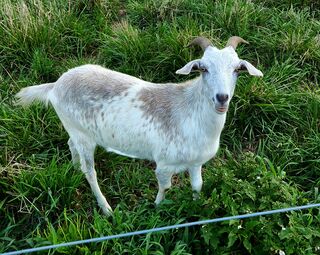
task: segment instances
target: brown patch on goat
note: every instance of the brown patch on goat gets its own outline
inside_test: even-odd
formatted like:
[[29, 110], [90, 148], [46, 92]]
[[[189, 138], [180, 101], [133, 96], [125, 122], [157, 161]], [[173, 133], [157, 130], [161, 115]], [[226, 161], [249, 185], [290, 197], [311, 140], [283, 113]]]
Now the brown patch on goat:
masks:
[[143, 102], [140, 108], [144, 113], [143, 117], [150, 121], [148, 123], [154, 123], [159, 125], [160, 129], [166, 133], [169, 137], [169, 138], [175, 135], [177, 131], [179, 121], [175, 115], [176, 110], [178, 106], [179, 100], [183, 92], [184, 86], [168, 85], [159, 85], [159, 87], [145, 88], [140, 91], [138, 95], [139, 100]]

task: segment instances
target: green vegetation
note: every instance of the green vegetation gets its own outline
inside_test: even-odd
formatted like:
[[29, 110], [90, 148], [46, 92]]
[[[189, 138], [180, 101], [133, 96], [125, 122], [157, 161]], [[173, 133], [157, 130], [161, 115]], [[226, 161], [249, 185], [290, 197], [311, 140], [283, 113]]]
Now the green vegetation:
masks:
[[[198, 1], [194, 0], [126, 0], [122, 1], [110, 0], [75, 1], [55, 0], [0, 0], [0, 252], [58, 243], [198, 220], [319, 202], [320, 166], [320, 90], [319, 86], [320, 58], [320, 3], [315, 0], [289, 0], [281, 1], [251, 0]], [[54, 81], [67, 69], [86, 63], [94, 63], [155, 82], [176, 82], [186, 78], [175, 75], [175, 71], [192, 59], [199, 57], [201, 53], [195, 49], [185, 48], [190, 39], [198, 34], [210, 37], [216, 46], [222, 47], [230, 35], [238, 35], [249, 41], [250, 45], [239, 46], [238, 54], [258, 66], [265, 75], [261, 80], [244, 74], [240, 77], [223, 132], [220, 151], [215, 159], [208, 162], [203, 168], [204, 186], [200, 199], [194, 202], [186, 173], [173, 178], [174, 187], [167, 193], [167, 199], [157, 209], [153, 204], [157, 190], [156, 180], [151, 162], [132, 159], [104, 152], [100, 147], [96, 153], [96, 165], [100, 187], [115, 210], [114, 216], [108, 218], [102, 215], [83, 175], [71, 165], [66, 133], [54, 111], [39, 105], [24, 109], [13, 106], [13, 97], [22, 87]], [[308, 210], [176, 230], [160, 233], [54, 250], [49, 254], [279, 254], [281, 250], [288, 254], [320, 254], [320, 216], [319, 209]]]

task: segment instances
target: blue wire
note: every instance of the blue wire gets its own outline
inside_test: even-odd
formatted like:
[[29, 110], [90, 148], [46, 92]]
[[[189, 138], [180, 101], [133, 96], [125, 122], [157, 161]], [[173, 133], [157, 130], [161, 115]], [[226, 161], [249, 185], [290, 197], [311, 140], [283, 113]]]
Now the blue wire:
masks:
[[5, 253], [1, 253], [0, 255], [13, 255], [29, 253], [51, 249], [55, 249], [57, 248], [77, 245], [95, 242], [99, 242], [113, 239], [133, 236], [151, 233], [168, 230], [199, 225], [201, 225], [225, 221], [235, 220], [260, 216], [299, 210], [320, 207], [320, 203], [316, 204], [312, 204], [294, 207], [265, 211], [233, 216], [198, 221], [174, 225], [143, 230], [113, 235], [95, 238], [75, 241], [53, 245], [46, 246], [15, 251]]

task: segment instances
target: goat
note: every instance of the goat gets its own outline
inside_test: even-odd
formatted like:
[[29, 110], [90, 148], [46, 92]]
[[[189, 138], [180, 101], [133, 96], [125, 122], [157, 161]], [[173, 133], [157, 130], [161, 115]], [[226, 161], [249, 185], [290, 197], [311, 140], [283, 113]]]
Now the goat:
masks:
[[47, 103], [51, 103], [66, 130], [70, 137], [68, 143], [74, 165], [80, 162], [80, 167], [85, 176], [104, 214], [112, 214], [112, 209], [98, 186], [94, 165], [94, 152], [97, 144], [109, 151], [130, 157], [155, 161], [156, 165], [156, 175], [158, 182], [158, 192], [154, 203], [159, 204], [164, 198], [166, 189], [171, 188], [171, 178], [173, 174], [187, 170], [190, 175], [192, 189], [196, 198], [201, 190], [203, 182], [201, 172], [202, 165], [216, 155], [219, 146], [220, 136], [225, 123], [228, 106], [233, 95], [238, 74], [242, 70], [246, 70], [252, 76], [263, 76], [262, 72], [246, 61], [239, 59], [236, 50], [238, 43], [248, 43], [240, 37], [234, 36], [228, 40], [226, 47], [221, 50], [213, 46], [207, 38], [197, 36], [190, 45], [199, 45], [204, 52], [203, 57], [189, 62], [175, 73], [186, 75], [193, 71], [200, 71], [200, 76], [192, 80], [177, 84], [157, 84], [149, 82], [95, 65], [85, 65], [71, 69], [65, 73], [55, 82], [23, 88], [17, 95], [17, 104], [26, 106], [37, 100]]

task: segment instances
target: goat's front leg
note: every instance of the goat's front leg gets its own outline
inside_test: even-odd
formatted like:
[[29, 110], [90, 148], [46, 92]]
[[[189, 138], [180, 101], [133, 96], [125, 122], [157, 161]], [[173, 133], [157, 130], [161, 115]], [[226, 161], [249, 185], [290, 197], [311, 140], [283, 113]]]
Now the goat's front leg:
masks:
[[193, 199], [197, 199], [199, 198], [199, 194], [202, 188], [203, 183], [201, 169], [202, 166], [200, 165], [201, 166], [192, 167], [188, 169], [189, 174], [190, 176], [190, 180], [193, 192]]
[[158, 205], [165, 197], [165, 190], [170, 188], [171, 186], [171, 180], [173, 173], [169, 171], [159, 169], [158, 167], [156, 170], [156, 175], [158, 182], [159, 189], [156, 197], [155, 204]]

